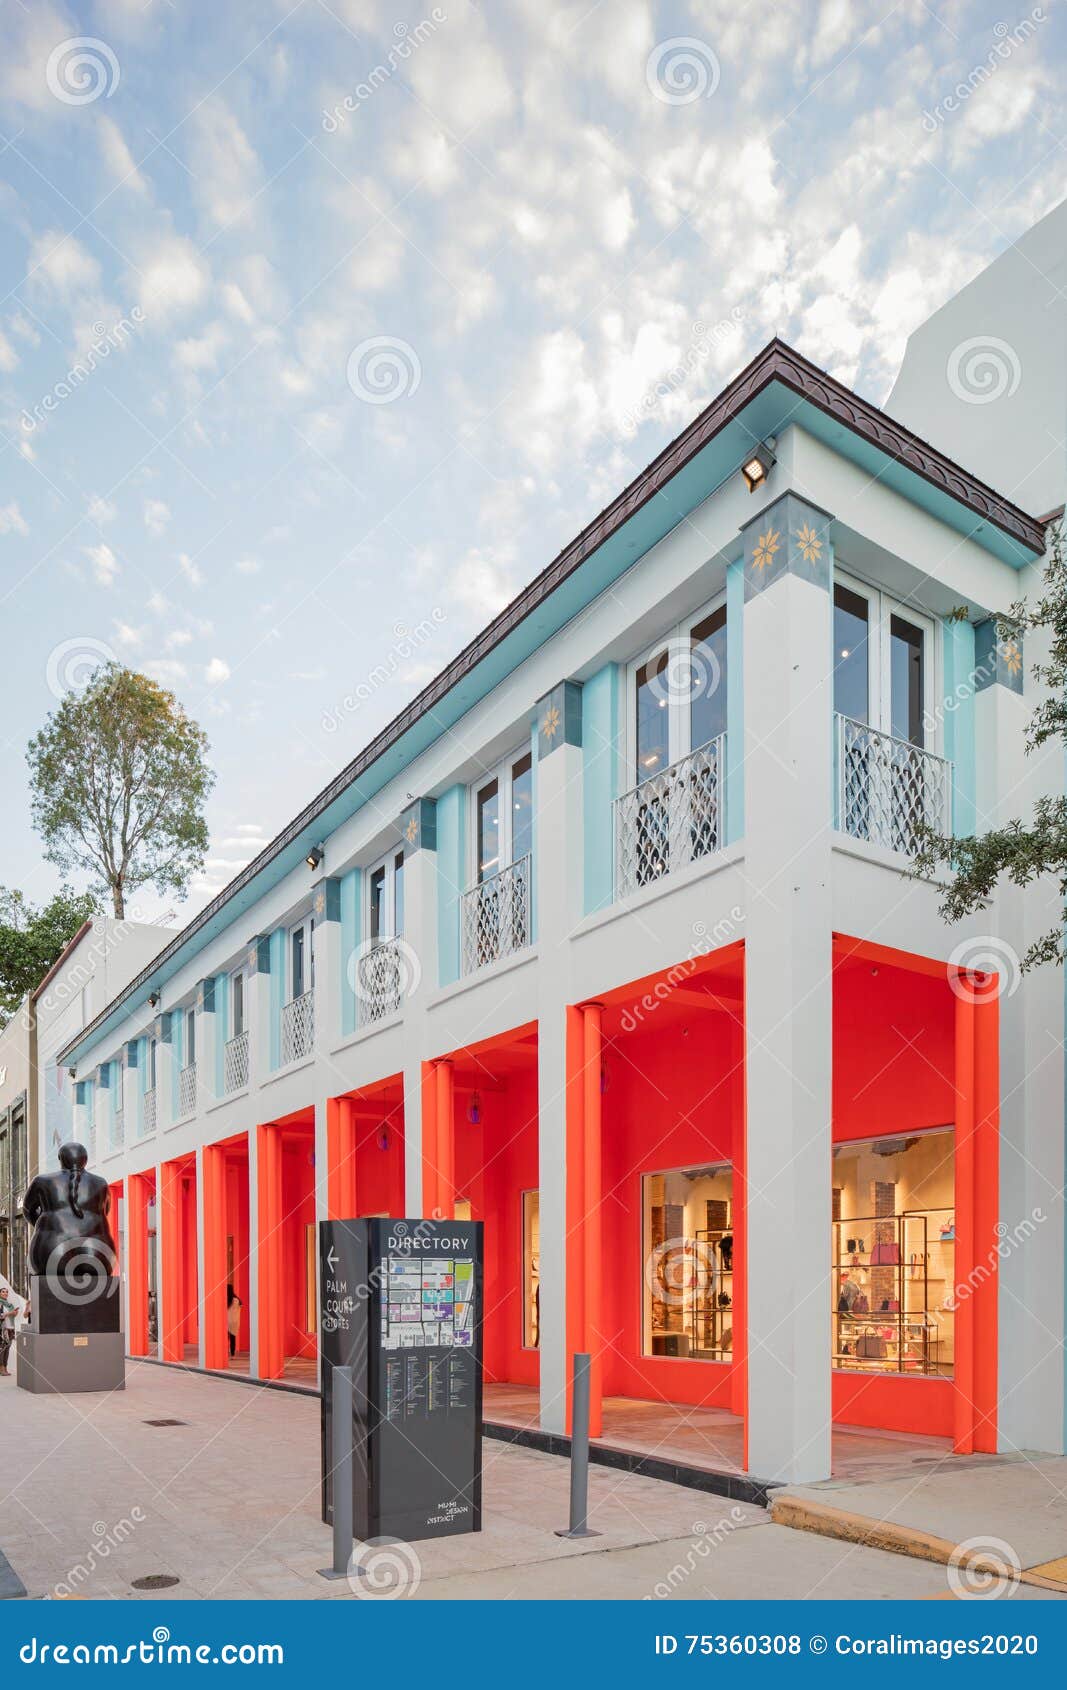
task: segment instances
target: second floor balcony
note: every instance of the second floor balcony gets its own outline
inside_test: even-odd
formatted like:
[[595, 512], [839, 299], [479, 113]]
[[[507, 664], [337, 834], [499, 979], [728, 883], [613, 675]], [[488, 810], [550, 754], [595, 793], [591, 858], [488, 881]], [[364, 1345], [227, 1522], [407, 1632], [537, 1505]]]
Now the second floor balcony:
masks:
[[470, 975], [491, 964], [516, 954], [531, 943], [531, 900], [532, 856], [528, 853], [507, 867], [487, 877], [463, 894], [461, 902], [461, 958], [463, 975]]
[[195, 1063], [191, 1063], [181, 1069], [179, 1073], [178, 1094], [178, 1117], [183, 1118], [192, 1114], [196, 1108], [197, 1092], [197, 1067]]
[[836, 827], [843, 833], [904, 855], [914, 855], [919, 845], [919, 830], [925, 826], [945, 835], [951, 831], [952, 764], [936, 754], [842, 714], [836, 716]]
[[280, 1035], [280, 1062], [283, 1067], [311, 1055], [314, 1047], [314, 993], [312, 989], [293, 999], [282, 1007]]
[[249, 1035], [246, 1029], [225, 1043], [224, 1050], [224, 1089], [227, 1094], [246, 1088], [249, 1082]]
[[144, 1134], [149, 1134], [155, 1131], [157, 1123], [157, 1093], [155, 1087], [145, 1090], [143, 1095], [142, 1118], [142, 1129]]
[[722, 848], [725, 842], [725, 735], [721, 735], [648, 778], [615, 801], [615, 897], [622, 899]]
[[406, 975], [403, 941], [398, 938], [390, 938], [373, 944], [359, 956], [356, 966], [355, 986], [361, 1025], [371, 1025], [399, 1011], [404, 996]]

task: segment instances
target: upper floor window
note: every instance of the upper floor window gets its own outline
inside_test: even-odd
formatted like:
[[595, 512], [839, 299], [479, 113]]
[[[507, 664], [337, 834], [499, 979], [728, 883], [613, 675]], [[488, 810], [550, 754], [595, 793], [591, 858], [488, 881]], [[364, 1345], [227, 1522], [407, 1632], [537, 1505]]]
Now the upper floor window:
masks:
[[914, 746], [928, 749], [928, 711], [932, 696], [934, 659], [933, 625], [929, 618], [858, 581], [837, 578], [834, 589], [834, 711]]
[[308, 917], [291, 928], [289, 935], [289, 979], [290, 999], [295, 1000], [303, 996], [314, 987], [314, 958], [313, 951], [314, 917]]
[[727, 726], [727, 615], [725, 602], [684, 620], [632, 666], [629, 710], [631, 767], [634, 784], [640, 784], [724, 734]]
[[157, 1041], [154, 1037], [149, 1040], [147, 1058], [147, 1089], [155, 1090], [157, 1081]]
[[195, 1008], [189, 1008], [185, 1013], [185, 1048], [183, 1054], [185, 1066], [192, 1066], [196, 1061], [196, 1015]]
[[368, 932], [371, 944], [376, 945], [403, 934], [404, 926], [404, 854], [402, 850], [391, 854], [375, 866], [368, 875]]
[[238, 970], [231, 976], [230, 989], [230, 1036], [235, 1039], [245, 1032], [245, 1002], [244, 993], [245, 983], [243, 970]]
[[527, 751], [514, 753], [492, 773], [473, 787], [474, 846], [474, 878], [480, 884], [529, 854], [532, 848], [533, 805], [533, 774], [531, 752]]

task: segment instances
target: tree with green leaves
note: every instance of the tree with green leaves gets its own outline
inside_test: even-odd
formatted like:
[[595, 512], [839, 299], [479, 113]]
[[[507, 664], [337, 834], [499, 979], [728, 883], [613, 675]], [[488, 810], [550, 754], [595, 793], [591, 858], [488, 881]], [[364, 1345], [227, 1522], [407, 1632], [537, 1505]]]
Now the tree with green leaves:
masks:
[[198, 724], [188, 717], [173, 694], [141, 674], [112, 661], [97, 671], [82, 694], [68, 693], [31, 742], [28, 749], [33, 822], [43, 842], [45, 857], [65, 872], [88, 872], [91, 886], [110, 898], [116, 918], [124, 918], [126, 897], [142, 884], [185, 896], [191, 877], [203, 867], [209, 837], [203, 811], [215, 777], [206, 760], [208, 739]]
[[[954, 922], [982, 908], [1001, 878], [1022, 887], [1045, 875], [1057, 878], [1061, 903], [1067, 912], [1067, 798], [1060, 794], [1040, 797], [1028, 822], [1017, 819], [981, 835], [955, 838], [922, 828], [921, 847], [913, 863], [913, 873], [928, 878], [948, 869], [952, 877], [942, 895], [941, 914]], [[1032, 674], [1048, 692], [1035, 708], [1026, 729], [1027, 754], [1055, 739], [1067, 742], [1067, 566], [1062, 525], [1049, 532], [1048, 554], [1040, 596], [1033, 605], [1020, 601], [998, 620], [998, 638], [1005, 639], [1028, 630], [1047, 630], [1048, 640], [1047, 660], [1033, 665]], [[1047, 961], [1064, 962], [1064, 929], [1058, 925], [1033, 942], [1022, 960], [1023, 972]]]
[[32, 905], [22, 892], [0, 887], [0, 1027], [6, 1025], [27, 993], [37, 987], [75, 934], [97, 911], [96, 899], [89, 893], [76, 894], [65, 888], [40, 907]]

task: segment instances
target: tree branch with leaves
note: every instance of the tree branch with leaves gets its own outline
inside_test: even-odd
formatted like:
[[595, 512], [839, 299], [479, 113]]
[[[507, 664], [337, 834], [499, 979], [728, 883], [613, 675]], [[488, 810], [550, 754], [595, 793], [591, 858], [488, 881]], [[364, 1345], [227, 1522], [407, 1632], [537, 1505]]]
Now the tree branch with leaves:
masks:
[[[913, 862], [913, 872], [919, 877], [932, 878], [947, 868], [952, 876], [942, 895], [941, 914], [952, 923], [983, 908], [1002, 877], [1020, 888], [1048, 874], [1057, 879], [1061, 903], [1067, 914], [1067, 798], [1058, 794], [1040, 797], [1028, 822], [1018, 819], [978, 836], [952, 837], [928, 828], [920, 829], [920, 849]], [[998, 622], [998, 638], [1039, 628], [1048, 632], [1048, 660], [1032, 665], [1032, 675], [1048, 692], [1033, 710], [1026, 732], [1025, 749], [1028, 754], [1056, 739], [1067, 742], [1067, 571], [1062, 524], [1049, 532], [1048, 554], [1040, 596], [1033, 605], [1020, 600]], [[1023, 972], [1047, 961], [1064, 962], [1064, 929], [1056, 926], [1031, 944], [1022, 960]]]
[[32, 817], [47, 859], [65, 872], [87, 872], [93, 887], [111, 900], [115, 917], [124, 918], [127, 897], [143, 884], [184, 897], [192, 876], [203, 868], [209, 838], [203, 807], [216, 779], [207, 762], [208, 736], [185, 712], [173, 694], [141, 674], [113, 662], [98, 670], [82, 694], [67, 694], [29, 745]]

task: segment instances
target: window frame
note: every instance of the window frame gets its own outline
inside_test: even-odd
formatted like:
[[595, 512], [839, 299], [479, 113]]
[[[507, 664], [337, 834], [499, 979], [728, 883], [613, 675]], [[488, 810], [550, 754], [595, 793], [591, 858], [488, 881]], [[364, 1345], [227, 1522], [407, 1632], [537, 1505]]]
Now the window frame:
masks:
[[868, 726], [877, 732], [892, 736], [892, 675], [891, 671], [892, 621], [896, 618], [916, 627], [923, 636], [923, 680], [920, 719], [923, 725], [923, 742], [919, 749], [943, 756], [943, 724], [934, 705], [940, 694], [942, 658], [941, 642], [937, 637], [938, 624], [934, 618], [846, 570], [835, 568], [831, 588], [840, 585], [865, 600], [868, 605]]
[[[724, 629], [729, 630], [726, 586], [710, 599], [696, 606], [679, 621], [664, 630], [627, 663], [625, 679], [626, 725], [624, 740], [627, 773], [624, 792], [642, 784], [638, 761], [637, 707], [637, 678], [640, 671], [662, 653], [666, 652], [668, 670], [674, 665], [687, 663], [692, 646], [692, 634], [696, 627], [721, 610], [724, 614]], [[652, 771], [646, 778], [651, 778], [702, 747], [692, 744], [692, 698], [669, 696], [667, 703], [668, 718], [667, 759], [662, 768]], [[728, 718], [723, 733], [729, 732]], [[728, 698], [724, 716], [728, 717]]]
[[[245, 968], [239, 967], [230, 972], [228, 1004], [229, 1040], [237, 1038], [247, 1031], [247, 1009], [245, 993], [247, 981]], [[236, 1007], [238, 994], [237, 987], [240, 987], [241, 1017], [241, 1027], [236, 1026]]]
[[[515, 865], [513, 794], [516, 767], [525, 762], [528, 767], [520, 772], [530, 774], [532, 795], [534, 764], [531, 743], [527, 740], [517, 744], [511, 752], [493, 766], [484, 770], [468, 787], [469, 824], [468, 829], [468, 885], [475, 887], [486, 883]], [[499, 823], [497, 868], [482, 876], [480, 858], [479, 796], [495, 782], [497, 786]], [[524, 856], [532, 854], [532, 830], [531, 826], [531, 848]]]
[[[381, 945], [403, 936], [403, 919], [398, 930], [396, 910], [397, 872], [403, 873], [406, 864], [404, 848], [396, 845], [375, 861], [364, 873], [365, 893], [363, 900], [368, 946]], [[378, 873], [383, 873], [383, 929], [376, 938], [372, 934], [373, 884]]]
[[[310, 912], [287, 929], [286, 968], [287, 1003], [291, 1003], [313, 991], [315, 983], [314, 972], [314, 916]], [[294, 941], [298, 933], [302, 934], [303, 988], [299, 994], [295, 990], [295, 954]]]

